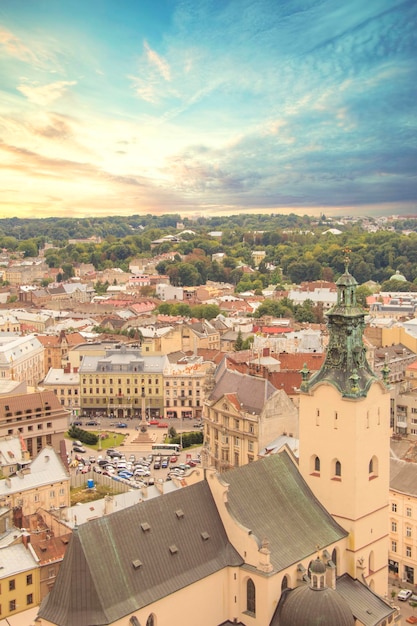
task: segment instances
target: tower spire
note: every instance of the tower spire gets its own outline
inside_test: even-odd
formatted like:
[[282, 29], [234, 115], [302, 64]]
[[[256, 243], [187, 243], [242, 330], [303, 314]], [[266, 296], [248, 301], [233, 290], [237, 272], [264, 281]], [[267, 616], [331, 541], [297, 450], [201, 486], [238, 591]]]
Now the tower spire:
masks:
[[321, 368], [311, 379], [303, 381], [302, 390], [308, 392], [312, 387], [321, 382], [328, 382], [337, 388], [343, 396], [353, 398], [366, 396], [370, 386], [377, 379], [366, 358], [366, 351], [363, 341], [363, 332], [365, 325], [365, 312], [357, 303], [356, 296], [357, 280], [349, 273], [350, 250], [346, 248], [344, 257], [345, 271], [336, 282], [337, 290], [337, 303], [327, 312], [329, 336], [329, 342], [325, 360]]

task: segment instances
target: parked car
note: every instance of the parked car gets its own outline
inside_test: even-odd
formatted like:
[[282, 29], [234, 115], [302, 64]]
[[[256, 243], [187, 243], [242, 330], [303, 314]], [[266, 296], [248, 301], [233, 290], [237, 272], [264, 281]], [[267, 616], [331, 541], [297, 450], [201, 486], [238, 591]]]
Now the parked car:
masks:
[[161, 467], [161, 462], [159, 461], [155, 461], [153, 466], [154, 470], [159, 470]]
[[83, 425], [83, 422], [79, 420], [77, 420], [72, 422], [72, 426], [77, 426], [79, 427]]
[[150, 420], [149, 423], [150, 426], [156, 426], [154, 425], [158, 426], [159, 424], [159, 420], [153, 419], [154, 420]]
[[114, 449], [109, 448], [107, 451], [107, 455], [110, 457], [119, 457], [119, 459], [122, 455], [123, 454]]
[[78, 440], [74, 440], [72, 443], [73, 446], [77, 446], [82, 447], [82, 442]]
[[176, 455], [172, 455], [170, 459], [170, 463], [174, 463], [174, 464], [176, 463], [178, 459]]
[[409, 600], [412, 595], [412, 590], [408, 589], [404, 589], [400, 590], [397, 596], [397, 599], [401, 601], [405, 601]]
[[164, 422], [158, 422], [158, 428], [167, 428], [169, 427], [168, 423]]
[[86, 426], [97, 426], [100, 424], [95, 420], [90, 420], [85, 423]]
[[167, 457], [163, 457], [161, 463], [161, 468], [168, 468], [169, 462], [169, 458]]
[[413, 604], [416, 603], [417, 605], [417, 594], [412, 594], [409, 599], [409, 604]]
[[127, 423], [119, 422], [115, 424], [115, 427], [118, 428], [128, 428], [128, 427]]
[[77, 445], [72, 447], [75, 452], [85, 453], [86, 451], [86, 450], [83, 446], [79, 446]]

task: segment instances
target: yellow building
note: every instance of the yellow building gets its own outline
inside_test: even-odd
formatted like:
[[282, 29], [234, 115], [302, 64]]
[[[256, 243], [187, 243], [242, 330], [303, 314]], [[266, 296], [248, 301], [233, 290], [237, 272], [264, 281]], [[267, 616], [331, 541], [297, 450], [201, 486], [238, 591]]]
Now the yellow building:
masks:
[[6, 619], [18, 613], [39, 605], [40, 601], [40, 569], [34, 554], [25, 542], [20, 542], [17, 544], [8, 546], [2, 549], [2, 567], [0, 571], [0, 617]]
[[83, 414], [93, 415], [104, 413], [114, 415], [116, 419], [132, 418], [141, 414], [142, 397], [144, 393], [147, 417], [158, 417], [163, 414], [164, 402], [163, 371], [168, 364], [167, 356], [143, 356], [138, 348], [129, 348], [122, 346], [106, 352], [105, 356], [85, 356], [79, 369], [80, 377], [80, 407]]
[[206, 403], [204, 414], [205, 449], [210, 459], [210, 464], [221, 471], [247, 464], [257, 459], [261, 450], [280, 435], [298, 436], [298, 412], [295, 406], [284, 391], [276, 389], [268, 380], [229, 370], [224, 366]]
[[20, 519], [25, 515], [31, 515], [41, 508], [48, 510], [58, 510], [69, 506], [70, 500], [70, 476], [58, 454], [50, 447], [45, 447], [32, 462], [28, 468], [19, 471], [14, 475], [0, 481], [0, 506], [7, 507], [14, 510], [15, 520]]

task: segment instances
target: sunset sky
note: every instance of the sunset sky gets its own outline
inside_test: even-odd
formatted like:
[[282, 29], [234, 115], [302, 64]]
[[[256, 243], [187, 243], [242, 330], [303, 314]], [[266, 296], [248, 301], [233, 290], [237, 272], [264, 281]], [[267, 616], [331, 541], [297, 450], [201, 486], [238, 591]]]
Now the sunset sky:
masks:
[[417, 0], [65, 0], [0, 0], [0, 217], [82, 216], [176, 212], [188, 216], [272, 211], [317, 214], [417, 214]]

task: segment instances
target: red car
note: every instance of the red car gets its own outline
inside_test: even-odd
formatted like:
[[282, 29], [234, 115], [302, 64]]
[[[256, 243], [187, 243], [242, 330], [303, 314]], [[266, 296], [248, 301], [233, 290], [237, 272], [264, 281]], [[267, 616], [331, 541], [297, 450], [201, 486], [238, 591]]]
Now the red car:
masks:
[[164, 422], [158, 422], [158, 428], [169, 428], [169, 427], [168, 423]]
[[159, 423], [161, 423], [157, 420], [150, 420], [149, 423], [149, 425], [154, 426], [159, 426]]

